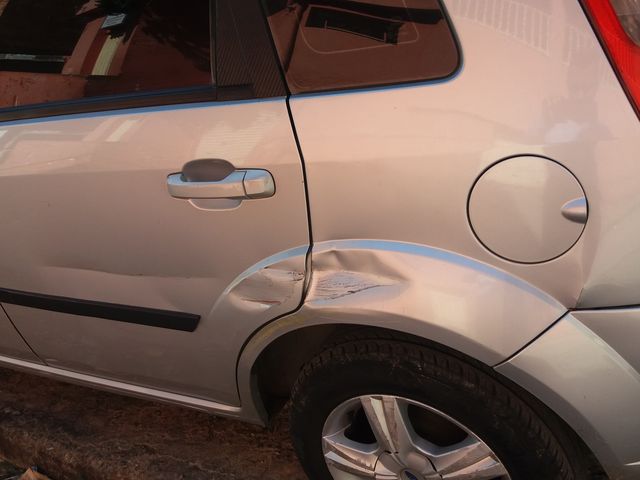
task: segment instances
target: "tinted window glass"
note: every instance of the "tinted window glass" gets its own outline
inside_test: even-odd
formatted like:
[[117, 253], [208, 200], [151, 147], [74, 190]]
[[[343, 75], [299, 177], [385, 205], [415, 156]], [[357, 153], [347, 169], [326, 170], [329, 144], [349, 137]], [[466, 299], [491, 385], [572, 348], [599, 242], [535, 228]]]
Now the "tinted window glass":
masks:
[[212, 85], [210, 58], [209, 0], [31, 0], [0, 0], [0, 107], [12, 107], [46, 102], [140, 92], [147, 92]]
[[295, 93], [417, 81], [446, 77], [456, 70], [459, 60], [458, 48], [446, 17], [438, 0], [263, 0], [269, 23], [291, 92]]

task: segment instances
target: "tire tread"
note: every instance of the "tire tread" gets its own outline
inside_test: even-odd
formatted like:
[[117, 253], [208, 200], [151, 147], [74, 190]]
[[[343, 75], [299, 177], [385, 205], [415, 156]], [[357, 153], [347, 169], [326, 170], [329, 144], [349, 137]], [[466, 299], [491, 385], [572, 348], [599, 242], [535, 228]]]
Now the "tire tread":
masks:
[[[400, 335], [364, 331], [351, 333], [332, 344], [305, 364], [303, 366], [292, 390], [292, 417], [296, 415], [296, 405], [304, 405], [306, 393], [320, 372], [337, 368], [357, 360], [373, 360], [377, 362], [387, 362], [397, 358], [410, 361], [412, 365], [436, 379], [457, 383], [468, 389], [474, 389], [483, 399], [483, 403], [490, 405], [504, 417], [521, 425], [525, 434], [540, 451], [536, 451], [539, 461], [547, 463], [546, 469], [559, 472], [555, 480], [578, 480], [563, 449], [551, 431], [525, 402], [500, 383], [487, 374], [458, 358], [422, 345], [409, 342]], [[296, 419], [292, 418], [292, 425], [296, 425]]]

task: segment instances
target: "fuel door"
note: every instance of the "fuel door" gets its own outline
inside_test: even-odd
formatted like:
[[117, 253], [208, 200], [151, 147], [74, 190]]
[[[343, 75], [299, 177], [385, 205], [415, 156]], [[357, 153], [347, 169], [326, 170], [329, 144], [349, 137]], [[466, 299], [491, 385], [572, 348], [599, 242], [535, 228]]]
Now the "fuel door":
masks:
[[579, 182], [571, 172], [556, 161], [541, 156], [513, 156], [489, 167], [477, 180], [471, 191], [468, 204], [469, 221], [478, 240], [495, 255], [516, 263], [539, 263], [549, 261], [566, 253], [580, 238], [588, 218], [588, 206], [586, 196]]

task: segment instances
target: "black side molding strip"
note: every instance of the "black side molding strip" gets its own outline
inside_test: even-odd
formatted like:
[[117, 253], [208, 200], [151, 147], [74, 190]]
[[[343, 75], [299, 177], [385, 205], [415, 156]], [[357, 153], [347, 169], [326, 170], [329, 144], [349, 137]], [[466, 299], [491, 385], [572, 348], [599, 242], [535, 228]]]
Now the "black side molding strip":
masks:
[[10, 304], [57, 312], [129, 323], [188, 332], [195, 332], [200, 320], [200, 316], [194, 314], [133, 306], [115, 304], [47, 295], [0, 288], [0, 302]]

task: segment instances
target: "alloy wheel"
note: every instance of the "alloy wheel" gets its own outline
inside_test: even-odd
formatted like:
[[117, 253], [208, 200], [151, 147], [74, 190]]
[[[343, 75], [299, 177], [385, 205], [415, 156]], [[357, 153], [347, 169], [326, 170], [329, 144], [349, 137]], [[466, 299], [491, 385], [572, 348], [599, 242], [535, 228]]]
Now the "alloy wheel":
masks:
[[488, 445], [470, 430], [445, 414], [427, 405], [401, 397], [389, 395], [367, 395], [350, 399], [334, 409], [325, 422], [322, 441], [324, 457], [330, 472], [335, 480], [357, 480], [364, 479], [387, 480], [511, 480], [507, 470]]

